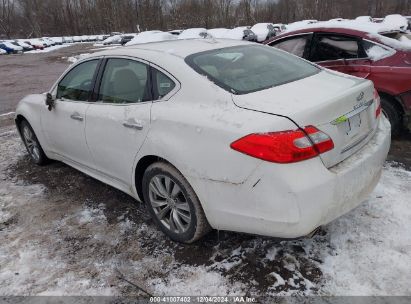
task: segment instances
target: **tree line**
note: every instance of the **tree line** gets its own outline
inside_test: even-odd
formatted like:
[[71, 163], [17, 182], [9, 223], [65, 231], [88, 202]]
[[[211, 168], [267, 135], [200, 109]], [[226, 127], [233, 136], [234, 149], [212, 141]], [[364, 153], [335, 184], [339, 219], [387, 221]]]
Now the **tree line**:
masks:
[[389, 14], [398, 13], [405, 15], [411, 15], [411, 0], [0, 0], [0, 36], [9, 38], [14, 37], [23, 38], [48, 36], [100, 34], [116, 31], [125, 32], [136, 32], [155, 29], [161, 30], [182, 29], [190, 27], [203, 27], [207, 28], [224, 27], [229, 28], [242, 25], [252, 25], [259, 22], [288, 23], [305, 19], [328, 20], [332, 18], [353, 18], [357, 16], [366, 15], [377, 17], [383, 17]]

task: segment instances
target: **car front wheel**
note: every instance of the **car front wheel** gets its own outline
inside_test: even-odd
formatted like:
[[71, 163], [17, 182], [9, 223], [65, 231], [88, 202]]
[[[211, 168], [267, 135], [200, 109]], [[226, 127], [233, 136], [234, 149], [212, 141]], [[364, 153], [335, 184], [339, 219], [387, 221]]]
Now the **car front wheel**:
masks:
[[161, 162], [150, 165], [145, 172], [143, 179], [143, 194], [146, 205], [154, 221], [165, 234], [175, 241], [185, 243], [192, 243], [199, 239], [211, 230], [199, 201], [194, 191], [188, 182], [178, 170], [169, 164]]
[[45, 165], [49, 160], [45, 154], [32, 128], [29, 123], [25, 120], [23, 120], [19, 125], [21, 137], [22, 137], [24, 144], [28, 152], [30, 157], [35, 164], [40, 165]]

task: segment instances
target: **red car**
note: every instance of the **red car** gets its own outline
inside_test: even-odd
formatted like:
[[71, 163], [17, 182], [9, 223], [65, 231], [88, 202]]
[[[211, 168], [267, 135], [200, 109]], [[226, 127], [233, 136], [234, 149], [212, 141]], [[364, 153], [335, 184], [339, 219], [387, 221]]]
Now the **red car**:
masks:
[[411, 128], [411, 46], [406, 47], [410, 41], [403, 34], [396, 32], [384, 35], [376, 34], [345, 28], [322, 28], [318, 27], [284, 33], [265, 42], [265, 44], [284, 50], [306, 59], [326, 68], [349, 74], [355, 76], [372, 80], [381, 97], [383, 111], [392, 124], [393, 135], [397, 135], [403, 127]]

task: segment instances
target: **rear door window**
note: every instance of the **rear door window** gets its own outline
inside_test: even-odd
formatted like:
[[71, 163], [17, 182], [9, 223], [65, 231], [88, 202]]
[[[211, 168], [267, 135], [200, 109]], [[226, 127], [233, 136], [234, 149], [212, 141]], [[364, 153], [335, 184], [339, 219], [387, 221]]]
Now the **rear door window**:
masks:
[[300, 57], [304, 57], [305, 51], [310, 40], [311, 35], [302, 35], [304, 36], [299, 36], [288, 38], [283, 39], [279, 41], [276, 41], [271, 44], [270, 45], [274, 47], [290, 53]]
[[127, 59], [117, 58], [112, 58], [107, 61], [101, 82], [100, 87], [98, 100], [107, 103], [123, 104], [143, 102], [151, 100], [151, 91], [149, 81], [149, 66], [141, 62]]
[[317, 62], [344, 59], [353, 59], [364, 58], [366, 57], [360, 48], [359, 42], [357, 38], [339, 35], [332, 35], [322, 34], [316, 36], [311, 52], [311, 61]]

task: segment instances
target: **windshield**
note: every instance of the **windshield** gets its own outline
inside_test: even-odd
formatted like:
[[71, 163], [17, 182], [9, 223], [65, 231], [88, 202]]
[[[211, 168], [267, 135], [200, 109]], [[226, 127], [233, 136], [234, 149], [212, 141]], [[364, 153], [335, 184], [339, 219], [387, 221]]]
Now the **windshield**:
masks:
[[311, 76], [319, 72], [319, 68], [296, 57], [270, 47], [258, 45], [248, 45], [220, 49], [194, 54], [187, 57], [186, 62], [195, 70], [199, 73], [205, 75], [212, 81], [224, 89], [235, 94], [245, 94], [281, 85]]

